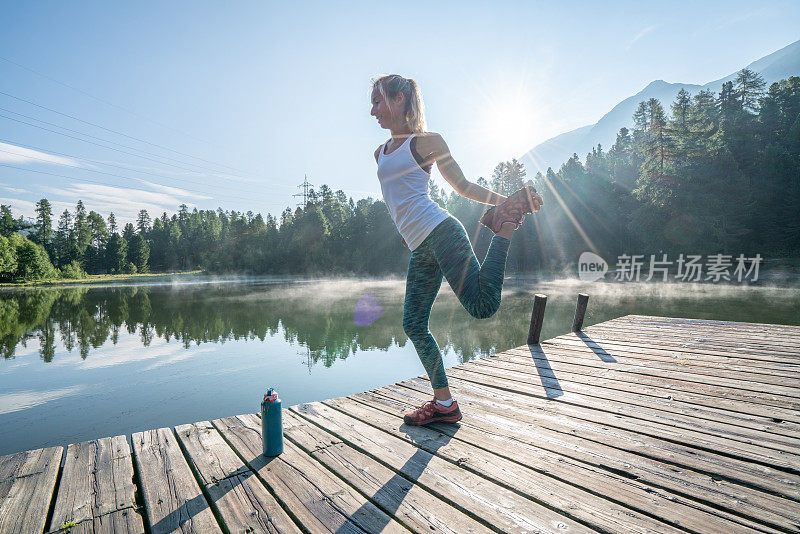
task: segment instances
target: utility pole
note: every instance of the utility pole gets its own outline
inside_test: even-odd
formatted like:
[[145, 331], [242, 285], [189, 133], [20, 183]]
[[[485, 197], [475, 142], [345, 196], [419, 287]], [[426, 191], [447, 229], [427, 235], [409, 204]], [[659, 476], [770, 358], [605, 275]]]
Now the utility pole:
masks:
[[304, 175], [304, 182], [296, 187], [303, 188], [303, 192], [292, 195], [292, 196], [297, 197], [303, 196], [302, 206], [305, 208], [308, 206], [309, 190], [314, 187], [307, 179], [307, 175]]

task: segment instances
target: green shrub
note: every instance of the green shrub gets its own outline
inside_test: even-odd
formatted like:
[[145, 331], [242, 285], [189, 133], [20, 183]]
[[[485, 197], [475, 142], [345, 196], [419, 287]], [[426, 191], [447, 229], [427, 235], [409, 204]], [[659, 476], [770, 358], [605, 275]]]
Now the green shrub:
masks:
[[11, 236], [12, 242], [16, 242], [17, 264], [17, 268], [13, 278], [28, 281], [48, 279], [57, 277], [58, 273], [51, 263], [48, 255], [43, 247], [17, 234]]
[[82, 269], [80, 264], [77, 260], [73, 260], [71, 263], [65, 266], [61, 270], [61, 278], [66, 279], [82, 279], [87, 277], [87, 273]]
[[14, 273], [17, 269], [17, 256], [15, 247], [10, 239], [0, 235], [0, 279], [11, 279]]

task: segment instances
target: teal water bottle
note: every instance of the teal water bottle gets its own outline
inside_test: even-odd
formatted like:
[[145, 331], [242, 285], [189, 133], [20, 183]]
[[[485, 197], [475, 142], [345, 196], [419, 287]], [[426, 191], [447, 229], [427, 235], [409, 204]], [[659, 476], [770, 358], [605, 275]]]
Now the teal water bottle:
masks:
[[281, 401], [278, 397], [278, 393], [273, 388], [269, 388], [262, 401], [261, 408], [263, 455], [268, 456], [279, 456], [283, 451], [282, 415], [281, 408]]

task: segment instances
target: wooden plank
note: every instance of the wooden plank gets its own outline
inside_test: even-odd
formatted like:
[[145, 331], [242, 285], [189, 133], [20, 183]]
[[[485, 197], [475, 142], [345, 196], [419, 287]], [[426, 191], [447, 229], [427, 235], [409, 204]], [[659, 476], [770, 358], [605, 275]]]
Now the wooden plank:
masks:
[[793, 330], [799, 330], [800, 326], [772, 323], [756, 323], [741, 321], [723, 321], [716, 319], [695, 319], [688, 317], [675, 317], [656, 315], [641, 315], [633, 313], [617, 318], [626, 320], [646, 322], [647, 321], [667, 321], [678, 324], [685, 323], [699, 323], [711, 325], [731, 326], [746, 326], [756, 328], [762, 327], [765, 328], [773, 328]]
[[716, 322], [700, 319], [687, 319], [682, 321], [654, 316], [642, 316], [638, 318], [619, 317], [606, 322], [610, 324], [626, 324], [651, 327], [665, 327], [678, 329], [685, 328], [700, 328], [712, 332], [743, 332], [756, 335], [762, 334], [767, 335], [785, 336], [800, 335], [800, 327], [793, 325], [786, 325], [763, 323], [750, 323]]
[[[566, 458], [516, 443], [503, 437], [496, 440], [492, 436], [457, 425], [437, 425], [433, 428], [400, 426], [402, 410], [390, 414], [371, 405], [347, 399], [330, 399], [324, 403], [353, 417], [419, 444], [422, 448], [431, 449], [438, 455], [453, 454], [452, 459], [462, 468], [502, 482], [523, 494], [547, 503], [562, 512], [581, 518], [594, 529], [607, 532], [665, 532], [691, 524], [709, 524], [707, 532], [753, 531], [752, 522], [735, 518], [731, 521], [724, 512], [709, 514], [695, 503], [665, 491], [642, 487], [641, 483], [570, 461]], [[323, 416], [329, 420], [335, 416], [325, 411]], [[534, 473], [542, 476], [540, 486]], [[640, 514], [638, 523], [631, 514]]]
[[[793, 384], [794, 380], [787, 378], [772, 384], [752, 380], [753, 375], [728, 369], [723, 372], [711, 373], [674, 363], [670, 369], [660, 369], [654, 365], [634, 365], [621, 362], [602, 361], [598, 358], [590, 359], [580, 357], [579, 349], [564, 350], [548, 345], [543, 346], [521, 347], [497, 355], [493, 358], [483, 358], [474, 361], [487, 361], [501, 359], [512, 361], [519, 361], [515, 356], [524, 356], [523, 362], [533, 366], [535, 360], [559, 362], [569, 369], [590, 376], [595, 373], [604, 376], [613, 375], [626, 381], [641, 382], [642, 378], [668, 384], [675, 382], [683, 384], [692, 389], [701, 386], [709, 391], [732, 392], [746, 394], [761, 393], [777, 400], [784, 398], [789, 402], [797, 402], [800, 398], [800, 387]], [[587, 348], [582, 354], [586, 356]]]
[[[705, 396], [710, 400], [723, 400], [737, 402], [742, 406], [759, 405], [773, 414], [772, 407], [800, 414], [800, 398], [796, 397], [733, 387], [729, 385], [723, 386], [681, 380], [681, 373], [665, 373], [665, 376], [655, 376], [628, 372], [612, 367], [596, 367], [555, 359], [544, 358], [540, 360], [549, 371], [572, 381], [579, 382], [590, 378], [593, 384], [634, 393], [642, 392], [649, 387], [659, 392], [656, 396], [665, 397], [677, 394], [688, 393]], [[469, 367], [496, 364], [506, 365], [510, 369], [514, 366], [521, 366], [518, 371], [537, 369], [531, 361], [515, 362], [511, 359], [495, 358], [481, 358], [468, 363]]]
[[[491, 397], [476, 395], [471, 387], [461, 388], [451, 383], [451, 390], [466, 414], [459, 426], [474, 428], [480, 434], [491, 434], [491, 440], [506, 442], [519, 442], [532, 448], [552, 452], [647, 485], [657, 487], [712, 506], [722, 508], [741, 516], [755, 518], [775, 528], [797, 532], [800, 528], [796, 520], [798, 504], [783, 496], [777, 496], [735, 483], [720, 477], [715, 478], [662, 461], [658, 461], [613, 447], [595, 434], [573, 432], [570, 425], [565, 425], [557, 432], [537, 423], [537, 418], [522, 418], [517, 404], [501, 396]], [[430, 397], [430, 388], [416, 385], [406, 382], [353, 396], [353, 398], [385, 411], [398, 414], [420, 404]], [[542, 460], [539, 465], [560, 466], [563, 459], [555, 462]], [[443, 432], [448, 431], [443, 425], [436, 428]], [[552, 468], [548, 467], [549, 474], [556, 475]]]
[[335, 436], [304, 420], [288, 410], [284, 412], [284, 431], [287, 438], [352, 485], [361, 493], [384, 511], [412, 530], [418, 532], [437, 532], [455, 534], [465, 533], [488, 534], [494, 531], [423, 488], [402, 474], [394, 471], [368, 456], [347, 445]]
[[277, 498], [306, 531], [340, 533], [388, 532], [407, 533], [405, 528], [291, 442], [284, 440], [284, 452], [278, 457], [262, 457], [261, 425], [259, 418], [253, 414], [213, 420], [213, 424]]
[[744, 414], [800, 423], [800, 412], [787, 408], [757, 403], [748, 403], [741, 399], [732, 399], [708, 395], [700, 391], [681, 391], [668, 388], [628, 382], [597, 376], [589, 377], [583, 374], [566, 371], [559, 362], [547, 362], [547, 370], [543, 364], [541, 376], [532, 381], [529, 374], [506, 369], [496, 369], [497, 365], [493, 367], [488, 360], [477, 360], [453, 369], [455, 371], [463, 371], [505, 378], [528, 386], [539, 384], [540, 392], [548, 392], [549, 397], [557, 397], [563, 393], [562, 381], [567, 384], [570, 391], [604, 399], [617, 396], [631, 400], [632, 396], [649, 397], [654, 401], [666, 401], [677, 400], [682, 402]]
[[69, 445], [59, 487], [52, 519], [49, 527], [50, 531], [62, 530], [66, 525], [73, 525], [68, 530], [73, 533], [116, 532], [144, 533], [143, 518], [135, 502], [136, 487], [133, 482], [134, 475], [131, 451], [125, 435], [121, 435]]
[[620, 342], [662, 346], [669, 346], [683, 350], [712, 355], [733, 356], [744, 359], [754, 360], [777, 364], [796, 365], [796, 361], [790, 356], [783, 354], [777, 355], [769, 351], [741, 348], [734, 344], [723, 347], [713, 347], [705, 345], [696, 339], [703, 339], [703, 337], [672, 340], [663, 339], [659, 336], [645, 335], [638, 332], [634, 333], [626, 332], [621, 328], [609, 326], [604, 323], [599, 323], [590, 327], [585, 328], [581, 333], [591, 338], [599, 336]]
[[750, 374], [752, 380], [757, 382], [782, 384], [788, 379], [791, 384], [800, 385], [800, 366], [780, 366], [762, 367], [755, 365], [752, 360], [744, 360], [727, 356], [705, 356], [672, 349], [667, 346], [648, 348], [642, 348], [614, 343], [595, 343], [577, 333], [575, 336], [560, 336], [542, 343], [542, 347], [557, 350], [574, 352], [577, 358], [610, 362], [620, 362], [632, 365], [651, 366], [661, 369], [690, 368], [692, 372], [717, 376], [723, 376], [727, 370]]
[[132, 441], [150, 532], [156, 534], [178, 532], [185, 534], [189, 533], [222, 532], [188, 465], [170, 428], [161, 428], [133, 434]]
[[631, 337], [642, 338], [651, 337], [660, 338], [665, 342], [689, 342], [698, 343], [713, 348], [720, 348], [733, 347], [737, 349], [744, 349], [772, 355], [777, 359], [785, 358], [796, 354], [796, 338], [789, 336], [759, 335], [742, 332], [716, 333], [703, 329], [676, 328], [664, 326], [649, 327], [619, 323], [615, 324], [607, 324], [603, 323], [586, 328], [588, 332], [601, 329], [612, 329], [617, 332], [622, 333]]
[[[690, 441], [698, 447], [704, 447], [710, 450], [719, 449], [729, 454], [768, 465], [773, 465], [790, 472], [800, 472], [800, 454], [777, 447], [768, 447], [755, 439], [731, 432], [737, 439], [732, 436], [719, 436], [715, 430], [721, 423], [708, 422], [709, 429], [705, 431], [689, 429], [686, 424], [679, 428], [659, 422], [655, 422], [639, 417], [623, 420], [603, 414], [607, 409], [609, 401], [600, 397], [592, 397], [587, 404], [587, 398], [581, 399], [582, 408], [574, 408], [584, 417], [591, 417], [609, 420], [609, 424], [618, 424], [622, 421], [631, 428], [635, 426], [638, 431], [682, 442]], [[539, 384], [534, 383], [523, 374], [501, 368], [483, 367], [472, 366], [458, 369], [449, 369], [448, 373], [476, 382], [544, 397], [553, 394], [547, 384], [548, 378], [541, 377]], [[566, 391], [558, 384], [558, 399], [562, 400]], [[620, 411], [618, 404], [611, 411]]]
[[42, 532], [45, 526], [46, 516], [52, 499], [60, 462], [63, 451], [63, 447], [51, 447], [12, 454], [0, 457], [0, 533], [15, 532]]
[[[565, 416], [601, 423], [618, 428], [675, 442], [710, 451], [715, 451], [751, 462], [756, 462], [766, 466], [772, 466], [791, 473], [800, 472], [800, 465], [797, 461], [797, 455], [779, 450], [760, 447], [754, 444], [722, 438], [709, 433], [703, 433], [639, 419], [624, 417], [604, 409], [605, 402], [601, 398], [583, 399], [566, 391], [559, 389], [559, 402], [550, 402], [551, 410], [557, 410]], [[547, 391], [543, 391], [542, 386], [508, 378], [505, 372], [493, 373], [475, 373], [470, 370], [450, 368], [447, 375], [482, 385], [517, 392], [542, 399], [548, 399]]]
[[759, 369], [762, 373], [771, 370], [776, 370], [796, 372], [800, 364], [789, 358], [776, 361], [772, 358], [752, 353], [714, 350], [692, 347], [685, 343], [661, 343], [657, 340], [646, 341], [636, 338], [616, 334], [613, 330], [607, 331], [594, 330], [590, 332], [584, 331], [574, 334], [568, 334], [546, 341], [545, 343], [563, 341], [569, 341], [578, 338], [589, 346], [593, 347], [604, 348], [608, 345], [618, 348], [624, 348], [631, 351], [655, 351], [659, 354], [670, 354], [690, 358], [694, 361], [708, 361], [713, 362], [726, 361]]
[[[393, 428], [386, 428], [383, 421], [371, 421], [387, 431], [378, 429], [356, 418], [336, 410], [326, 404], [348, 403], [353, 410], [361, 409], [359, 403], [344, 398], [324, 403], [304, 404], [292, 407], [292, 411], [317, 424], [324, 423], [324, 428], [349, 445], [403, 473], [417, 484], [434, 493], [441, 499], [451, 502], [504, 532], [514, 533], [531, 532], [592, 532], [590, 528], [575, 521], [579, 517], [586, 516], [588, 507], [583, 500], [573, 498], [576, 492], [591, 502], [592, 496], [536, 474], [516, 465], [509, 471], [509, 463], [494, 459], [477, 449], [450, 442], [449, 437], [422, 427], [410, 427], [391, 421]], [[629, 516], [620, 513], [617, 506], [597, 513], [608, 513], [610, 523], [616, 516], [617, 522], [624, 517], [632, 525], [647, 521], [637, 514]], [[523, 496], [498, 483], [498, 478], [508, 481], [520, 480], [519, 486], [523, 488]], [[485, 470], [494, 469], [491, 477], [466, 469], [466, 465], [480, 465], [485, 461]], [[548, 509], [537, 502], [558, 502], [557, 510]]]
[[59, 470], [63, 449], [59, 446], [16, 453], [0, 457], [0, 534], [20, 533], [24, 534], [42, 532], [45, 527], [46, 518], [54, 492], [55, 485]]
[[791, 360], [797, 356], [796, 348], [788, 347], [784, 344], [790, 341], [759, 342], [740, 338], [724, 338], [699, 331], [690, 334], [671, 331], [665, 328], [659, 329], [651, 329], [606, 325], [602, 323], [583, 329], [590, 335], [596, 331], [605, 332], [613, 331], [616, 335], [620, 335], [640, 340], [655, 341], [665, 344], [677, 345], [681, 344], [704, 349], [764, 356], [773, 361]]
[[642, 324], [664, 324], [680, 326], [685, 325], [693, 326], [698, 325], [714, 328], [750, 329], [757, 331], [771, 333], [784, 333], [790, 335], [800, 335], [800, 326], [783, 324], [724, 321], [705, 319], [668, 317], [637, 315], [626, 315], [606, 322], [624, 321]]
[[[449, 379], [452, 386], [470, 390], [474, 394], [495, 400], [500, 399], [516, 407], [515, 417], [538, 428], [543, 427], [559, 432], [572, 434], [617, 448], [621, 450], [703, 473], [786, 496], [800, 502], [800, 475], [787, 473], [770, 466], [756, 464], [739, 458], [725, 456], [716, 451], [710, 451], [696, 448], [692, 442], [680, 443], [665, 440], [659, 435], [655, 436], [638, 432], [636, 424], [626, 424], [624, 417], [600, 417], [600, 422], [583, 417], [577, 417], [567, 404], [464, 380], [452, 375]], [[403, 386], [419, 385], [431, 394], [430, 384], [425, 377], [402, 382]], [[610, 426], [607, 421], [622, 421], [615, 426]]]
[[621, 379], [611, 370], [581, 369], [580, 365], [575, 366], [555, 361], [541, 361], [536, 371], [532, 371], [528, 363], [518, 363], [500, 358], [477, 359], [457, 368], [487, 374], [500, 373], [502, 377], [530, 383], [532, 373], [538, 376], [532, 381], [542, 383], [543, 387], [562, 389], [561, 382], [565, 383], [571, 390], [605, 398], [620, 394], [620, 398], [633, 399], [638, 395], [643, 400], [648, 397], [651, 402], [679, 399], [685, 402], [737, 413], [760, 416], [765, 418], [791, 421], [795, 424], [800, 423], [800, 411], [792, 409], [793, 401], [789, 401], [781, 405], [776, 399], [775, 404], [767, 404], [760, 402], [747, 402], [748, 393], [712, 395], [707, 393], [705, 389], [699, 387], [694, 390], [684, 387], [678, 388], [673, 382], [643, 379], [635, 381]]
[[268, 533], [291, 532], [302, 532], [264, 486], [224, 440], [208, 420], [188, 425], [175, 426], [175, 431], [185, 451], [190, 464], [215, 510], [229, 532], [259, 532]]
[[590, 333], [596, 330], [612, 330], [620, 334], [635, 338], [658, 338], [664, 343], [679, 343], [686, 342], [704, 345], [709, 349], [738, 351], [743, 350], [772, 356], [776, 360], [785, 359], [796, 353], [791, 350], [796, 347], [796, 339], [791, 336], [783, 337], [778, 337], [771, 335], [749, 335], [745, 333], [715, 333], [703, 328], [675, 328], [664, 326], [651, 327], [619, 323], [613, 324], [600, 323], [584, 329]]
[[692, 354], [688, 354], [681, 351], [665, 351], [641, 349], [632, 349], [622, 346], [609, 347], [585, 341], [577, 336], [570, 338], [565, 336], [553, 339], [541, 344], [541, 348], [573, 353], [578, 358], [597, 362], [616, 363], [660, 369], [682, 369], [697, 374], [721, 377], [731, 377], [745, 375], [750, 381], [768, 384], [800, 386], [800, 366], [770, 369], [755, 367], [752, 361], [738, 360], [728, 357], [718, 357], [713, 360], [694, 358]]
[[684, 328], [701, 328], [714, 332], [745, 332], [751, 334], [759, 334], [793, 336], [800, 335], [800, 326], [784, 324], [733, 322], [717, 321], [701, 319], [681, 318], [667, 318], [655, 316], [644, 316], [632, 317], [626, 316], [616, 318], [606, 322], [612, 324], [630, 324], [640, 326], [664, 326], [677, 329]]
[[[782, 428], [783, 432], [767, 433], [761, 428], [752, 428], [748, 425], [740, 424], [743, 417], [720, 410], [707, 409], [690, 410], [665, 407], [663, 400], [647, 395], [638, 395], [634, 393], [611, 393], [600, 388], [591, 389], [593, 378], [582, 379], [573, 375], [555, 374], [546, 363], [539, 363], [538, 367], [531, 362], [513, 362], [507, 358], [499, 359], [493, 358], [484, 362], [493, 368], [510, 370], [530, 375], [526, 382], [558, 385], [562, 391], [567, 390], [580, 394], [585, 393], [601, 398], [610, 405], [615, 407], [616, 413], [628, 413], [634, 417], [704, 432], [711, 432], [735, 440], [777, 449], [787, 449], [796, 454], [800, 454], [800, 432], [796, 431], [799, 425], [791, 422]], [[462, 366], [463, 369], [482, 371], [483, 367], [476, 365]], [[780, 423], [763, 423], [761, 427], [778, 427]]]

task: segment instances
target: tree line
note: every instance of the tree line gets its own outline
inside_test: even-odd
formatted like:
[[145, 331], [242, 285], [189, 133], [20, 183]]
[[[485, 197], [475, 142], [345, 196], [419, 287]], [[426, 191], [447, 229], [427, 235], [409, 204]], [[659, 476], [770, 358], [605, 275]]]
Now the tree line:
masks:
[[[656, 98], [641, 102], [633, 116], [633, 129], [621, 128], [610, 150], [598, 145], [582, 161], [576, 153], [558, 169], [536, 174], [533, 181], [545, 200], [545, 208], [516, 234], [509, 254], [508, 269], [512, 272], [571, 269], [582, 251], [591, 250], [610, 260], [623, 253], [760, 254], [765, 257], [800, 257], [800, 80], [797, 76], [771, 84], [768, 89], [759, 75], [745, 68], [717, 94], [707, 90], [693, 95], [682, 89], [667, 110]], [[0, 278], [7, 280], [81, 276], [85, 273], [135, 273], [202, 269], [210, 273], [369, 274], [404, 273], [410, 253], [403, 245], [383, 201], [367, 198], [355, 201], [323, 184], [301, 208], [287, 208], [278, 216], [219, 210], [190, 210], [182, 204], [176, 214], [152, 218], [145, 210], [120, 230], [113, 213], [105, 219], [79, 202], [73, 212], [64, 209], [54, 231], [52, 208], [46, 198], [38, 201], [34, 225], [13, 218], [7, 205], [0, 214]], [[492, 234], [477, 223], [486, 206], [443, 191], [431, 181], [431, 197], [463, 222], [478, 254], [482, 259]], [[506, 195], [522, 186], [527, 174], [523, 164], [514, 159], [497, 165], [490, 178], [476, 181]]]

